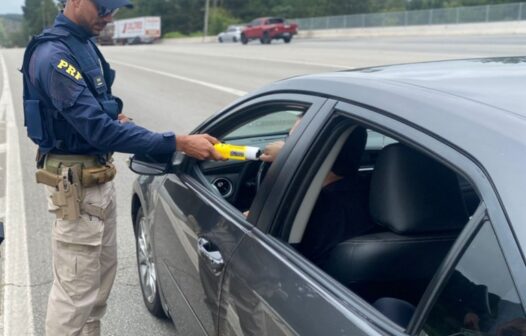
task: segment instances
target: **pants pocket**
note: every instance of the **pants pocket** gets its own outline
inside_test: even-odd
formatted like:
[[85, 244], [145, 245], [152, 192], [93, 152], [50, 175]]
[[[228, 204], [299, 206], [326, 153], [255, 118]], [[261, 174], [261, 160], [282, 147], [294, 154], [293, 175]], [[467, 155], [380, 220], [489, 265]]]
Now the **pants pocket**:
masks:
[[69, 297], [74, 300], [83, 300], [91, 296], [95, 299], [94, 292], [98, 291], [100, 280], [100, 255], [101, 247], [85, 245], [73, 244], [56, 241], [53, 257], [54, 258], [55, 280]]
[[60, 242], [74, 244], [79, 244], [93, 246], [97, 246], [101, 245], [104, 228], [104, 224], [101, 219], [85, 214], [81, 214], [80, 218], [76, 220], [68, 220], [56, 219], [53, 227], [52, 234], [54, 239]]
[[115, 190], [113, 181], [111, 181], [106, 183], [87, 188], [85, 188], [85, 194], [84, 198], [83, 203], [95, 206], [104, 209], [106, 209], [113, 200], [114, 202], [115, 194]]

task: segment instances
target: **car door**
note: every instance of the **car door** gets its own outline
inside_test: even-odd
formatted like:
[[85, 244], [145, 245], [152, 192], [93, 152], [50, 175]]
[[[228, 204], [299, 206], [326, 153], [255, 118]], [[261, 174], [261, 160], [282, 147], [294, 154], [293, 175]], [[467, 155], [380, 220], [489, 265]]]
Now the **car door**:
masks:
[[[248, 178], [242, 182], [237, 177], [245, 172], [244, 166], [251, 162], [238, 164], [227, 162], [201, 162], [187, 158], [178, 167], [178, 173], [167, 175], [159, 190], [154, 212], [153, 236], [158, 276], [162, 287], [162, 293], [168, 304], [170, 313], [176, 325], [183, 324], [185, 333], [193, 335], [205, 334], [210, 335], [216, 334], [217, 313], [219, 308], [220, 286], [226, 265], [237, 246], [252, 227], [240, 210], [228, 202], [232, 197], [230, 193], [222, 196], [221, 192], [222, 188], [216, 189], [217, 173], [232, 182], [232, 188], [251, 188], [252, 184]], [[276, 136], [275, 129], [284, 130], [291, 127], [295, 120], [294, 111], [306, 112], [310, 119], [321, 107], [324, 99], [297, 95], [272, 95], [250, 101], [230, 111], [226, 111], [207, 122], [197, 131], [210, 133], [222, 139], [222, 135], [235, 133], [236, 129], [248, 125], [236, 134], [242, 134], [253, 141], [268, 141]], [[269, 135], [253, 137], [250, 131], [264, 129]], [[282, 119], [264, 118], [268, 115], [275, 115]]]
[[253, 27], [254, 28], [252, 33], [251, 36], [252, 37], [260, 37], [262, 36], [262, 32], [265, 24], [265, 20], [261, 19], [259, 20], [255, 20]]

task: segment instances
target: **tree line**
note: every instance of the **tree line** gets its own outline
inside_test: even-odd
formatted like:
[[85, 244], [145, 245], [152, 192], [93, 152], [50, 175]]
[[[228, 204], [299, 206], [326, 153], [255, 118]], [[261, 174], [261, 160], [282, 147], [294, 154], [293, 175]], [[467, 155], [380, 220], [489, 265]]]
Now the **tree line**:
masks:
[[[237, 23], [246, 23], [257, 17], [266, 16], [278, 16], [288, 18], [300, 18], [349, 14], [371, 13], [465, 6], [510, 3], [517, 2], [521, 0], [247, 0], [209, 0], [210, 5], [209, 28], [209, 34], [216, 34], [223, 30], [227, 25]], [[121, 18], [148, 15], [160, 15], [162, 19], [162, 26], [163, 32], [179, 32], [186, 35], [203, 30], [203, 19], [206, 0], [134, 0], [135, 9], [118, 12]]]
[[[209, 0], [209, 34], [216, 34], [225, 29], [227, 25], [232, 24], [249, 22], [254, 18], [262, 16], [279, 16], [287, 18], [299, 18], [350, 14], [371, 13], [465, 6], [510, 3], [518, 0]], [[166, 33], [175, 32], [179, 35], [188, 35], [202, 32], [204, 24], [205, 0], [132, 0], [135, 6], [130, 10], [126, 9], [119, 11], [115, 19], [127, 18], [141, 16], [162, 16], [162, 31]], [[0, 43], [22, 46], [27, 42], [30, 36], [37, 34], [45, 27], [50, 26], [60, 9], [60, 5], [54, 0], [26, 0], [23, 9], [23, 24], [18, 32], [8, 33], [0, 28]]]

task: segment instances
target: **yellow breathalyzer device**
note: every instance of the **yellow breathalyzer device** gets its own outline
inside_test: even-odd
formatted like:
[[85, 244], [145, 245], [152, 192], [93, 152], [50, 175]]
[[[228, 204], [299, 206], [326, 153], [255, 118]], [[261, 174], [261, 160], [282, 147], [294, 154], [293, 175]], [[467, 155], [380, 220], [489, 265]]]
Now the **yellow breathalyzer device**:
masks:
[[223, 143], [219, 143], [214, 145], [215, 150], [222, 155], [223, 158], [233, 160], [258, 160], [261, 154], [261, 150], [257, 147], [245, 146], [241, 146]]

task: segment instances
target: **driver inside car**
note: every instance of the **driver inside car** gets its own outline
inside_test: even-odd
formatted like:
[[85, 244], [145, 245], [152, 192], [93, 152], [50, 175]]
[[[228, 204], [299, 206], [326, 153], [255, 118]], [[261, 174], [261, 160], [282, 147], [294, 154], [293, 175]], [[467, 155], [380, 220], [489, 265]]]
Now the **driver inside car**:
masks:
[[360, 178], [359, 171], [361, 160], [367, 140], [367, 131], [361, 127], [356, 127], [348, 137], [341, 149], [330, 171], [325, 178], [301, 241], [297, 248], [305, 257], [319, 266], [323, 266], [326, 258], [331, 249], [341, 241], [373, 231], [376, 226], [370, 217], [368, 209], [368, 192], [367, 180]]
[[[367, 140], [367, 131], [361, 127], [356, 127], [348, 137], [330, 171], [325, 178], [320, 193], [313, 209], [301, 241], [297, 247], [303, 255], [317, 265], [322, 266], [329, 251], [337, 244], [346, 239], [371, 232], [376, 227], [369, 215], [367, 194], [367, 185], [360, 180], [358, 172]], [[270, 163], [274, 161], [284, 145], [284, 141], [276, 141], [266, 146], [260, 159]], [[302, 118], [301, 115], [290, 130], [289, 135], [296, 129]]]

